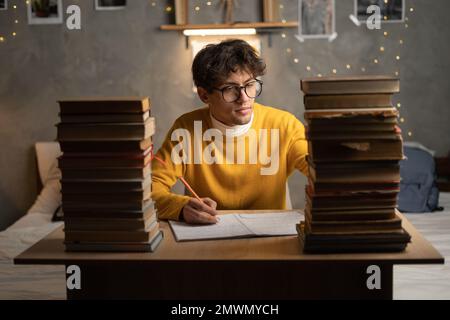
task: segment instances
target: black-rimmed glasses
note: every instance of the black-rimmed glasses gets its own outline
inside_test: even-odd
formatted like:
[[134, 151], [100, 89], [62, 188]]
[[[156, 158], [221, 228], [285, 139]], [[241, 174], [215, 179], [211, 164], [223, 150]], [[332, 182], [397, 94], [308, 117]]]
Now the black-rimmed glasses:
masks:
[[244, 89], [245, 94], [250, 98], [256, 98], [261, 94], [262, 90], [262, 86], [263, 82], [260, 80], [256, 79], [249, 82], [244, 86], [232, 85], [228, 85], [220, 89], [218, 88], [212, 88], [215, 90], [220, 91], [225, 102], [230, 103], [235, 102], [240, 99], [241, 94], [241, 90]]

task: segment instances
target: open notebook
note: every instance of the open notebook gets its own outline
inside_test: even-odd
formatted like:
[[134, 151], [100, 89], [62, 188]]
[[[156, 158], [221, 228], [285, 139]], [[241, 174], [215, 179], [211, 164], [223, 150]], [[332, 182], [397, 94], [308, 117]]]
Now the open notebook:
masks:
[[236, 238], [250, 237], [273, 236], [278, 236], [297, 235], [296, 226], [299, 222], [304, 219], [302, 214], [297, 211], [288, 211], [284, 212], [271, 212], [252, 214], [233, 213], [221, 215], [218, 223], [213, 225], [190, 225], [184, 222], [172, 221], [169, 222], [175, 237], [176, 241], [185, 241], [215, 239]]

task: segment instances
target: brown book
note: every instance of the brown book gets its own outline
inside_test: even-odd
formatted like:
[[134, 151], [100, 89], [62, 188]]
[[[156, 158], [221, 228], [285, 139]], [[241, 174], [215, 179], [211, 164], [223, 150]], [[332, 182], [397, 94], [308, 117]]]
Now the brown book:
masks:
[[147, 242], [151, 240], [159, 231], [159, 222], [154, 221], [147, 230], [141, 231], [76, 231], [64, 230], [66, 242], [131, 242]]
[[61, 180], [61, 184], [62, 192], [67, 194], [74, 193], [90, 193], [94, 194], [115, 193], [125, 192], [132, 191], [141, 191], [148, 188], [151, 188], [151, 175], [147, 175], [144, 179], [103, 179], [105, 180], [97, 179], [90, 179], [82, 180], [84, 179], [74, 180], [66, 179]]
[[332, 162], [355, 161], [386, 160], [402, 160], [403, 158], [402, 140], [400, 135], [397, 135], [398, 139], [379, 139], [369, 140], [371, 139], [361, 140], [357, 139], [345, 141], [333, 140], [317, 140], [313, 143], [308, 140], [308, 146], [309, 156], [313, 162]]
[[151, 201], [151, 199], [145, 200], [144, 199], [138, 200], [129, 200], [125, 201], [114, 196], [115, 197], [110, 196], [103, 199], [95, 199], [88, 201], [81, 201], [77, 199], [69, 201], [63, 194], [62, 197], [63, 198], [62, 203], [63, 211], [66, 215], [66, 212], [104, 212], [113, 211], [117, 212], [124, 211], [143, 211], [146, 206], [148, 201]]
[[320, 95], [353, 94], [379, 94], [383, 93], [390, 94], [399, 92], [400, 88], [399, 79], [394, 77], [384, 76], [335, 76], [331, 77], [318, 77], [308, 78], [301, 80], [301, 90], [308, 95]]
[[64, 242], [66, 251], [73, 252], [154, 252], [157, 248], [163, 239], [163, 234], [162, 230], [158, 230], [151, 239], [147, 242], [113, 242], [115, 243], [107, 242], [93, 242], [79, 241], [75, 242], [67, 241]]
[[63, 123], [57, 124], [57, 139], [60, 141], [69, 141], [73, 140], [78, 141], [106, 140], [125, 139], [145, 139], [151, 137], [155, 132], [155, 118], [150, 117], [143, 123], [69, 123], [71, 124]]
[[341, 131], [327, 132], [312, 132], [309, 130], [306, 131], [306, 137], [308, 140], [316, 142], [318, 140], [330, 140], [334, 141], [338, 140], [343, 141], [351, 141], [355, 140], [359, 141], [364, 140], [401, 140], [401, 136], [395, 129], [389, 132], [387, 131], [355, 131], [345, 132]]
[[358, 134], [360, 133], [365, 134], [373, 132], [378, 132], [386, 134], [386, 133], [395, 132], [398, 130], [396, 123], [359, 123], [355, 121], [354, 123], [344, 124], [337, 123], [333, 122], [323, 124], [315, 123], [305, 126], [306, 130], [311, 136], [323, 134]]
[[142, 167], [148, 165], [152, 159], [151, 147], [143, 152], [119, 154], [109, 153], [73, 153], [67, 152], [58, 158], [58, 165], [61, 170], [73, 168], [103, 168], [126, 167]]
[[366, 220], [391, 219], [395, 217], [395, 207], [386, 208], [366, 209], [361, 209], [357, 210], [353, 209], [336, 210], [332, 209], [328, 210], [326, 209], [316, 210], [312, 209], [307, 205], [305, 208], [305, 215], [308, 215], [312, 221], [333, 221], [340, 220], [338, 221]]
[[74, 180], [97, 179], [103, 180], [130, 179], [144, 179], [151, 174], [151, 164], [149, 164], [144, 167], [138, 167], [134, 168], [130, 167], [108, 168], [80, 168], [82, 169], [74, 168], [65, 168], [62, 172], [62, 179], [67, 180]]
[[[338, 130], [338, 128], [345, 128], [351, 131], [351, 127], [356, 126], [373, 125], [379, 127], [388, 125], [393, 126], [398, 123], [396, 114], [392, 112], [392, 115], [381, 114], [380, 116], [376, 115], [365, 114], [361, 115], [353, 113], [354, 116], [350, 117], [317, 117], [307, 118], [307, 123], [313, 130], [315, 126], [319, 129], [323, 129], [331, 126], [331, 130]], [[320, 113], [315, 113], [313, 112], [309, 114], [320, 115]], [[366, 110], [375, 110], [373, 109], [363, 109]]]
[[304, 95], [304, 104], [305, 110], [318, 109], [339, 109], [362, 108], [381, 108], [392, 107], [392, 94], [342, 94], [338, 95]]
[[148, 97], [94, 97], [92, 98], [87, 98], [65, 99], [59, 101], [60, 111], [61, 114], [106, 114], [110, 113], [114, 114], [121, 113], [142, 113], [148, 111], [150, 108], [150, 101]]
[[392, 182], [383, 182], [377, 183], [372, 182], [350, 183], [344, 180], [343, 180], [338, 183], [319, 183], [315, 182], [311, 179], [309, 179], [309, 186], [314, 194], [322, 194], [343, 195], [347, 194], [370, 193], [374, 192], [381, 193], [394, 193], [398, 194], [400, 190], [400, 181]]
[[387, 118], [391, 119], [397, 117], [399, 113], [395, 108], [365, 108], [361, 109], [324, 109], [308, 110], [304, 112], [304, 117], [307, 121], [309, 123], [312, 118], [314, 122], [318, 120], [314, 119], [320, 119], [331, 121], [351, 121], [356, 122], [360, 120], [367, 120], [368, 118], [377, 119], [382, 119]]
[[312, 220], [310, 216], [306, 215], [305, 226], [305, 230], [307, 233], [324, 234], [331, 234], [347, 232], [357, 233], [360, 232], [394, 232], [401, 229], [401, 219], [397, 216], [390, 219], [368, 220], [346, 220], [322, 221]]
[[64, 226], [65, 230], [70, 231], [142, 231], [146, 230], [157, 220], [155, 212], [154, 214], [145, 219], [134, 219], [112, 218], [82, 218], [64, 217]]
[[146, 219], [152, 215], [156, 212], [153, 201], [149, 200], [144, 203], [144, 205], [141, 210], [131, 210], [112, 208], [83, 208], [81, 209], [77, 208], [73, 208], [66, 206], [63, 202], [63, 210], [64, 218], [81, 218], [120, 219]]
[[61, 123], [67, 124], [68, 123], [142, 123], [146, 121], [150, 116], [150, 110], [142, 113], [120, 113], [82, 114], [59, 114], [59, 118], [61, 119]]
[[313, 163], [308, 155], [307, 160], [309, 165], [308, 167], [310, 179], [315, 183], [369, 183], [382, 183], [386, 182], [391, 183], [400, 181], [400, 169], [398, 161], [371, 161], [349, 162], [325, 163]]
[[97, 204], [106, 203], [115, 203], [119, 202], [124, 203], [128, 202], [133, 203], [137, 202], [139, 203], [143, 200], [148, 200], [151, 196], [151, 186], [150, 186], [143, 190], [121, 192], [119, 193], [67, 193], [62, 190], [62, 199], [63, 203], [82, 202], [96, 202]]
[[152, 145], [152, 141], [151, 137], [144, 140], [138, 139], [120, 139], [114, 140], [78, 141], [59, 141], [60, 146], [62, 153], [83, 153], [92, 152], [93, 154], [97, 154], [101, 152], [122, 154], [129, 152], [133, 152], [133, 153], [149, 149]]
[[382, 208], [391, 207], [396, 207], [397, 203], [397, 193], [376, 193], [360, 194], [348, 196], [344, 196], [340, 195], [336, 196], [323, 196], [315, 194], [310, 194], [310, 190], [306, 189], [306, 204], [313, 210], [323, 209], [332, 210], [357, 209]]
[[361, 252], [359, 253], [368, 252], [396, 252], [403, 251], [411, 240], [409, 235], [405, 230], [402, 234], [398, 235], [394, 238], [385, 236], [385, 234], [380, 237], [376, 235], [372, 235], [371, 238], [366, 236], [364, 241], [356, 241], [353, 239], [350, 241], [345, 241], [333, 239], [326, 239], [326, 241], [319, 241], [304, 232], [304, 223], [302, 222], [296, 226], [301, 250], [306, 253], [352, 253]]

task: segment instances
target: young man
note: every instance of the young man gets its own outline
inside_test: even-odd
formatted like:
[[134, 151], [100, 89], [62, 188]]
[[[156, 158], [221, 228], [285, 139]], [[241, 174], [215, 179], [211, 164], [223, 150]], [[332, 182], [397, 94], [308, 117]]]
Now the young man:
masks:
[[[265, 74], [265, 64], [252, 47], [243, 40], [227, 40], [215, 45], [208, 45], [197, 54], [192, 65], [193, 78], [200, 98], [206, 107], [184, 114], [176, 120], [157, 154], [167, 165], [163, 165], [155, 160], [152, 163], [152, 197], [155, 201], [160, 219], [184, 220], [189, 223], [217, 223], [216, 213], [220, 209], [285, 209], [286, 183], [287, 179], [294, 169], [300, 170], [303, 174], [307, 175], [307, 144], [302, 123], [288, 112], [258, 104], [254, 100], [262, 92], [262, 82], [257, 78]], [[179, 177], [183, 177], [197, 194], [202, 197], [202, 201], [190, 196], [177, 195], [169, 191]]]

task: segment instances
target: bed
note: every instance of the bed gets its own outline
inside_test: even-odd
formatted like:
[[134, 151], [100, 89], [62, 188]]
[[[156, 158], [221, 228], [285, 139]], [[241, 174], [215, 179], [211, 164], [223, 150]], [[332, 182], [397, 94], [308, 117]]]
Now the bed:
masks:
[[[57, 167], [57, 158], [60, 154], [59, 145], [54, 142], [40, 142], [35, 145], [40, 182], [43, 187], [34, 204], [24, 216], [6, 230], [0, 233], [0, 299], [66, 299], [65, 286], [65, 273], [64, 266], [23, 266], [13, 265], [13, 258], [57, 228], [61, 226], [63, 222], [52, 222], [52, 217], [60, 202], [60, 173]], [[450, 299], [450, 231], [450, 192], [440, 194], [440, 205], [444, 207], [445, 211], [422, 214], [404, 214], [409, 220], [440, 252], [444, 256], [446, 261], [444, 265], [399, 266], [394, 266], [394, 299]]]

